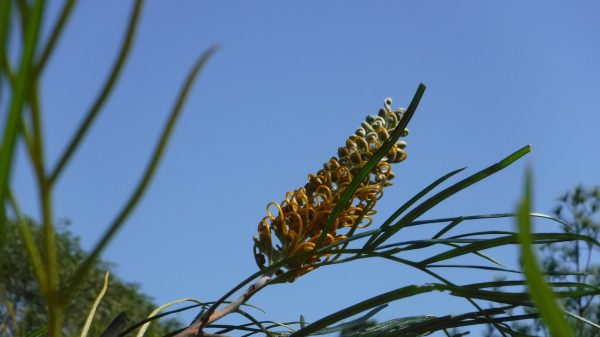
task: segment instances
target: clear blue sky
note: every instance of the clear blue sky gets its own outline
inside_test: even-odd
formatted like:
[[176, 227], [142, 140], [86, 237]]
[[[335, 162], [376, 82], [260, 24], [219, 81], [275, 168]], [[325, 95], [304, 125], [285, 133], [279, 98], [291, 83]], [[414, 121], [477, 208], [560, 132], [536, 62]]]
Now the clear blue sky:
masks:
[[[127, 281], [141, 283], [141, 289], [161, 304], [187, 297], [212, 302], [256, 270], [251, 241], [268, 202], [284, 200], [285, 194], [305, 184], [307, 174], [316, 172], [369, 114], [376, 114], [386, 96], [394, 98], [393, 108], [407, 107], [420, 82], [428, 88], [409, 127], [408, 159], [394, 168], [397, 178], [378, 203], [375, 226], [425, 186], [450, 171], [469, 166], [454, 182], [494, 163], [530, 143], [534, 151], [509, 168], [443, 202], [422, 219], [513, 211], [521, 192], [525, 165], [531, 162], [535, 175], [535, 211], [550, 213], [556, 196], [578, 184], [599, 184], [600, 104], [600, 4], [596, 2], [457, 2], [341, 1], [313, 2], [152, 1], [145, 7], [132, 55], [113, 95], [59, 182], [54, 194], [56, 219], [68, 218], [86, 250], [92, 248], [136, 186], [188, 70], [199, 54], [218, 41], [223, 47], [206, 66], [192, 91], [166, 155], [148, 193], [102, 257], [119, 265], [115, 272]], [[49, 162], [54, 164], [106, 78], [123, 37], [132, 1], [80, 1], [43, 78], [42, 95]], [[302, 313], [311, 321], [378, 294], [407, 285], [434, 282], [433, 278], [389, 262], [373, 260], [320, 269], [289, 284], [272, 286], [250, 300], [268, 312], [254, 317], [284, 322], [298, 319]], [[377, 316], [378, 320], [425, 314], [446, 315], [472, 311], [467, 302], [442, 292], [395, 303]], [[39, 219], [34, 177], [22, 150], [11, 183], [26, 213]], [[441, 273], [459, 283], [492, 280], [494, 273], [479, 274], [467, 271]], [[512, 230], [512, 220], [467, 223], [455, 233], [479, 228]], [[428, 237], [442, 227], [438, 225], [408, 231], [395, 241]], [[516, 248], [488, 252], [508, 266], [515, 266]], [[63, 2], [49, 1], [46, 34]], [[556, 225], [537, 220], [537, 228]], [[180, 316], [187, 321], [196, 313]]]

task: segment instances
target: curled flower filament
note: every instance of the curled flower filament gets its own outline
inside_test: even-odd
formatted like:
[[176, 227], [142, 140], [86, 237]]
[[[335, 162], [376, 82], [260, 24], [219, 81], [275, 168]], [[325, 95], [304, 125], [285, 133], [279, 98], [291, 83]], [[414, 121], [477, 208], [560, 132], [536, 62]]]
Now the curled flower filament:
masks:
[[[373, 156], [397, 126], [405, 110], [401, 108], [392, 112], [390, 106], [393, 101], [389, 98], [384, 101], [384, 108], [380, 109], [378, 116], [369, 115], [356, 131], [337, 152], [338, 157], [332, 157], [316, 174], [308, 174], [308, 183], [303, 187], [286, 193], [285, 200], [280, 203], [272, 202], [267, 205], [267, 215], [258, 223], [258, 237], [254, 237], [254, 253], [258, 265], [262, 268], [267, 261], [269, 265], [313, 249], [322, 233], [332, 211], [350, 184], [363, 167]], [[330, 245], [346, 238], [350, 229], [354, 227], [361, 228], [368, 227], [372, 222], [372, 216], [376, 213], [375, 204], [383, 195], [383, 188], [392, 185], [390, 181], [396, 177], [391, 168], [391, 164], [398, 163], [406, 159], [407, 155], [403, 150], [406, 146], [406, 142], [398, 141], [361, 183], [327, 233], [323, 245]], [[294, 279], [318, 267], [322, 263], [328, 261], [332, 254], [320, 257], [316, 256], [293, 260], [285, 266], [288, 270], [294, 270], [292, 277]], [[356, 223], [364, 211], [361, 223]], [[401, 136], [408, 136], [408, 128]], [[370, 201], [369, 208], [365, 209]]]

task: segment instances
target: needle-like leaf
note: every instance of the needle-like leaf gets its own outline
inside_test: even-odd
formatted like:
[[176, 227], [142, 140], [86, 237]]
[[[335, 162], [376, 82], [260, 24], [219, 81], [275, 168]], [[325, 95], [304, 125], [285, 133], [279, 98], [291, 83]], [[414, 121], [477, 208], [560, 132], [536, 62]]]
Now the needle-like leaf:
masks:
[[165, 127], [149, 164], [139, 184], [127, 203], [90, 254], [77, 270], [74, 275], [62, 299], [63, 303], [67, 302], [73, 294], [81, 281], [91, 267], [97, 257], [100, 253], [114, 236], [139, 201], [149, 185], [151, 179], [156, 171], [176, 122], [179, 116], [185, 101], [193, 83], [203, 66], [219, 47], [216, 45], [207, 50], [197, 61], [190, 72], [171, 113], [168, 122]]

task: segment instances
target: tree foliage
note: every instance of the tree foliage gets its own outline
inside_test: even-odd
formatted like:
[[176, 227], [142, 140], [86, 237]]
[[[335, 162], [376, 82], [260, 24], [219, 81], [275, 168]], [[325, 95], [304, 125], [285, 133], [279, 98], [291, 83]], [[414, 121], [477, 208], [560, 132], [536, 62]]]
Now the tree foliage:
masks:
[[[3, 249], [4, 262], [2, 266], [2, 277], [0, 281], [0, 336], [25, 336], [48, 323], [45, 303], [37, 283], [36, 278], [17, 226], [14, 221], [7, 221], [5, 243]], [[87, 336], [99, 336], [116, 315], [123, 311], [132, 321], [130, 325], [146, 318], [156, 306], [150, 297], [140, 292], [139, 285], [126, 282], [111, 274], [109, 278], [108, 290], [100, 303]], [[74, 298], [68, 306], [62, 331], [64, 336], [80, 336], [87, 315], [103, 285], [105, 271], [115, 268], [113, 264], [97, 259], [92, 269], [79, 288]], [[68, 280], [88, 254], [80, 247], [79, 238], [73, 236], [68, 229], [68, 223], [64, 222], [56, 236], [60, 280]], [[161, 336], [180, 327], [181, 323], [174, 319], [153, 322], [145, 336]], [[41, 226], [29, 219], [28, 224], [35, 239], [39, 244], [41, 240]]]

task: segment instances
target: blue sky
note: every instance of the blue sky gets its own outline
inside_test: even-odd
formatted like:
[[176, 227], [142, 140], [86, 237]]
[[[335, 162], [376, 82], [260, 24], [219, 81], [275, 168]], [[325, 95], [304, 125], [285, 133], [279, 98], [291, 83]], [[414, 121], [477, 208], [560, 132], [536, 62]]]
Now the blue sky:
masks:
[[[531, 163], [534, 169], [535, 212], [550, 213], [556, 196], [578, 184], [599, 185], [600, 95], [599, 3], [593, 2], [342, 2], [266, 2], [152, 1], [145, 6], [133, 51], [113, 95], [54, 190], [55, 219], [68, 218], [86, 250], [92, 248], [136, 186], [185, 76], [195, 59], [212, 44], [221, 43], [222, 49], [209, 61], [192, 91], [163, 162], [144, 199], [102, 257], [119, 265], [115, 272], [127, 281], [136, 282], [160, 304], [188, 297], [206, 301], [215, 300], [256, 270], [251, 240], [269, 202], [283, 200], [286, 192], [304, 185], [308, 174], [317, 172], [368, 114], [376, 114], [386, 96], [394, 98], [393, 108], [407, 107], [420, 82], [428, 88], [409, 127], [408, 159], [394, 168], [397, 177], [378, 204], [375, 226], [416, 193], [441, 176], [458, 168], [469, 166], [454, 182], [494, 163], [530, 143], [534, 151], [509, 168], [456, 195], [424, 215], [423, 219], [513, 211], [521, 192], [525, 165]], [[133, 3], [113, 0], [100, 2], [80, 1], [43, 78], [42, 95], [48, 163], [54, 163], [98, 93], [116, 56]], [[407, 285], [434, 282], [429, 276], [383, 261], [363, 261], [352, 264], [319, 269], [290, 284], [268, 287], [249, 301], [267, 310], [267, 314], [256, 313], [257, 318], [283, 322], [297, 319], [302, 313], [311, 321], [373, 296]], [[378, 320], [426, 314], [456, 314], [473, 310], [466, 302], [442, 292], [395, 303], [377, 315]], [[34, 177], [22, 150], [11, 183], [26, 213], [39, 219]], [[441, 273], [459, 283], [491, 280], [495, 274], [467, 271]], [[513, 229], [511, 219], [464, 224], [456, 233], [478, 229]], [[411, 229], [395, 241], [431, 236], [444, 225]], [[516, 247], [489, 252], [508, 266], [515, 266]], [[45, 37], [62, 3], [50, 1]], [[555, 224], [536, 220], [537, 229]], [[181, 315], [187, 322], [196, 313]]]

